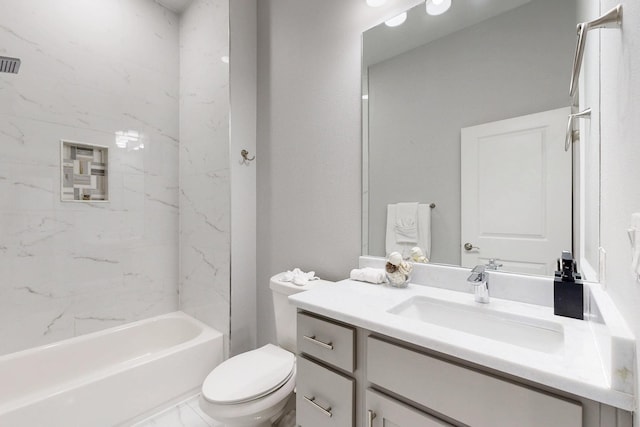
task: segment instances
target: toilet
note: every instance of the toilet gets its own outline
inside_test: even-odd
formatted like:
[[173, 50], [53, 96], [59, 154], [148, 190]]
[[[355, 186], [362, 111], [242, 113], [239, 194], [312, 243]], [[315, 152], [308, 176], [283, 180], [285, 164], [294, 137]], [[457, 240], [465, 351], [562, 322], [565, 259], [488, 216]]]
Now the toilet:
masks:
[[303, 291], [333, 283], [328, 281], [320, 280], [310, 281], [307, 285], [299, 286], [292, 283], [278, 280], [279, 274], [271, 278], [270, 283], [273, 299], [278, 347], [272, 344], [268, 344], [260, 348], [237, 355], [223, 362], [208, 375], [203, 384], [199, 404], [202, 411], [215, 420], [229, 427], [267, 427], [280, 418], [291, 399], [295, 388], [296, 366], [295, 358], [296, 348], [296, 308], [288, 303], [288, 296]]

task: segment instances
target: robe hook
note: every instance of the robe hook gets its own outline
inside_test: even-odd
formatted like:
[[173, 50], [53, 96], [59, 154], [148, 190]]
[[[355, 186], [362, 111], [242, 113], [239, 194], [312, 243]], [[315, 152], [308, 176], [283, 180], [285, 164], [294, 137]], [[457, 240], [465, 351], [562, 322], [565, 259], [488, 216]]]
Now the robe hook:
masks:
[[249, 162], [255, 160], [255, 154], [254, 156], [250, 158], [248, 157], [249, 153], [246, 149], [242, 149], [240, 153], [244, 161]]

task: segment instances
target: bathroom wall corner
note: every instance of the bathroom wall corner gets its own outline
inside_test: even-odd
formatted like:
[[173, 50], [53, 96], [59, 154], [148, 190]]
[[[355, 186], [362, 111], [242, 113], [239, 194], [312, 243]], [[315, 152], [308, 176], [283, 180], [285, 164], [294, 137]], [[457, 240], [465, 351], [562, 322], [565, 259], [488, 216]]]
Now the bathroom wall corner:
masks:
[[231, 356], [251, 350], [256, 347], [257, 322], [256, 309], [256, 168], [262, 159], [256, 158], [252, 161], [245, 161], [240, 154], [243, 149], [249, 152], [248, 158], [254, 157], [256, 150], [257, 32], [257, 0], [235, 0], [230, 2], [230, 106], [232, 121], [230, 136], [231, 204], [231, 317], [230, 352]]

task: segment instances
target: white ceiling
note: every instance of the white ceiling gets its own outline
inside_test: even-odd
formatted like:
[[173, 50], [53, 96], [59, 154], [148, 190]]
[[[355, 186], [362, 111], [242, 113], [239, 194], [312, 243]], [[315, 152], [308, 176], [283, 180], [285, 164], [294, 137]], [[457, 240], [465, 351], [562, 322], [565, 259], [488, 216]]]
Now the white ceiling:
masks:
[[155, 0], [156, 2], [169, 9], [177, 13], [180, 13], [186, 9], [192, 0]]
[[424, 2], [408, 10], [408, 17], [405, 23], [398, 27], [388, 27], [383, 23], [364, 32], [363, 37], [364, 48], [363, 71], [370, 65], [375, 64], [462, 29], [473, 25], [527, 3], [533, 0], [452, 0], [451, 9], [442, 15], [436, 16], [427, 15]]

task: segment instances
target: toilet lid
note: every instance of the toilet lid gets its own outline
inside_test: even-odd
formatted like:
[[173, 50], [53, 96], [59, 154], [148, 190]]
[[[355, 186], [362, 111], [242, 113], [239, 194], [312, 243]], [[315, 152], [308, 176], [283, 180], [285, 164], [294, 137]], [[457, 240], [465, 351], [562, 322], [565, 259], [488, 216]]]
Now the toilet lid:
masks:
[[254, 400], [264, 396], [279, 388], [290, 379], [293, 373], [295, 358], [293, 354], [270, 343], [260, 348], [232, 357], [215, 368], [205, 379], [202, 389], [202, 396], [211, 403], [226, 404], [242, 403]]

